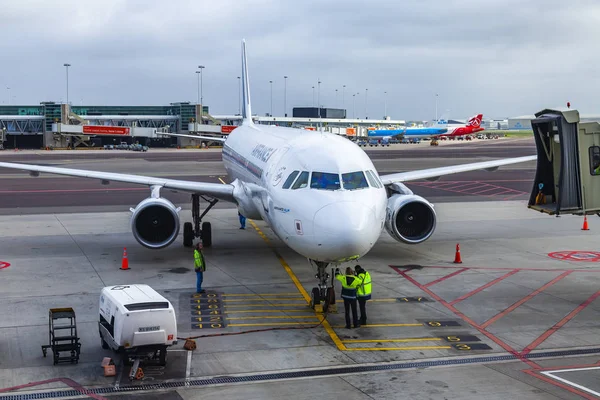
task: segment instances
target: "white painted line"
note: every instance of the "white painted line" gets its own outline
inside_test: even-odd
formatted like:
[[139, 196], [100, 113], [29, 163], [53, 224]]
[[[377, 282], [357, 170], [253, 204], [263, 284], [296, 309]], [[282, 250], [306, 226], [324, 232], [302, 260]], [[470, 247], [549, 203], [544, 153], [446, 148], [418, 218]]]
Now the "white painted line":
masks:
[[192, 355], [192, 351], [188, 350], [187, 356], [186, 371], [186, 384], [188, 380], [189, 381], [191, 373], [191, 365]]
[[590, 368], [571, 369], [567, 369], [552, 371], [542, 371], [541, 373], [554, 379], [562, 382], [566, 384], [579, 389], [586, 392], [600, 397], [600, 393], [592, 390], [586, 387], [575, 383], [566, 379], [553, 375], [554, 373], [569, 372], [574, 372], [588, 370], [600, 369], [600, 367], [588, 367]]

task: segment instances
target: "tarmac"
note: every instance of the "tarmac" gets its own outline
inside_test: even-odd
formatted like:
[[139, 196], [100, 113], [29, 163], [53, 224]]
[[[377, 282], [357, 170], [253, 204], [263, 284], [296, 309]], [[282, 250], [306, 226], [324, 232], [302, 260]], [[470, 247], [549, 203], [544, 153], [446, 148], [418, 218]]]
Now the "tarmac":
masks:
[[[589, 217], [589, 231], [583, 231], [581, 217], [551, 217], [526, 209], [534, 166], [529, 164], [487, 172], [458, 174], [433, 183], [412, 183], [412, 189], [434, 202], [438, 216], [437, 230], [427, 242], [414, 246], [397, 243], [384, 231], [377, 245], [359, 263], [373, 275], [373, 300], [367, 304], [368, 324], [357, 329], [344, 329], [343, 303], [325, 317], [307, 307], [308, 294], [315, 284], [314, 271], [307, 261], [283, 245], [262, 221], [249, 221], [245, 230], [240, 230], [236, 210], [228, 206], [211, 210], [207, 217], [213, 227], [213, 246], [204, 250], [208, 264], [204, 285], [208, 293], [195, 296], [192, 252], [179, 240], [166, 249], [151, 252], [137, 244], [130, 231], [128, 208], [149, 194], [143, 191], [94, 191], [100, 184], [75, 178], [31, 177], [23, 172], [0, 170], [0, 276], [2, 299], [0, 318], [0, 399], [58, 398], [133, 399], [244, 399], [328, 397], [350, 399], [564, 399], [599, 398], [599, 327], [595, 312], [600, 309], [600, 253], [595, 253], [600, 219]], [[144, 367], [144, 379], [128, 381], [129, 370], [109, 351], [101, 348], [97, 325], [99, 293], [104, 285], [146, 283], [166, 296], [177, 310], [179, 343], [169, 351], [167, 367]], [[109, 161], [93, 154], [50, 154], [46, 164], [153, 175], [217, 179], [223, 171], [212, 156], [213, 150], [181, 151], [171, 162], [171, 152], [156, 152], [156, 162], [152, 151], [143, 155], [117, 154]], [[507, 140], [471, 142], [435, 148], [400, 145], [396, 148], [369, 151], [380, 173], [392, 172], [533, 153], [532, 142]], [[51, 357], [44, 358], [40, 347], [48, 343], [48, 308], [74, 307], [82, 345], [80, 363], [53, 366]], [[48, 156], [42, 152], [0, 153], [1, 160], [34, 163]], [[100, 363], [104, 357], [113, 357], [117, 363], [117, 377], [104, 377]], [[199, 336], [194, 352], [183, 349], [184, 338]], [[123, 248], [127, 249], [130, 270], [120, 270]], [[188, 207], [181, 212], [183, 222], [192, 218]], [[453, 263], [458, 242], [462, 263]], [[189, 196], [174, 193], [172, 197], [189, 203]]]

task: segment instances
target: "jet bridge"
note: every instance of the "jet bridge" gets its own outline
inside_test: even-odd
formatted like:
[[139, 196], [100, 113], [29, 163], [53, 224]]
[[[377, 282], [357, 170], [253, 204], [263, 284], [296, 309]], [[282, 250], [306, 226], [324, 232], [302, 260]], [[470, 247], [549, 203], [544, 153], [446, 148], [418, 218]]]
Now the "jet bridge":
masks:
[[600, 214], [600, 124], [596, 122], [589, 122], [581, 123], [578, 110], [571, 109], [545, 109], [535, 114], [535, 119], [531, 120], [537, 151], [537, 163], [535, 179], [528, 205], [529, 208], [552, 215], [569, 214], [581, 215], [588, 214]]

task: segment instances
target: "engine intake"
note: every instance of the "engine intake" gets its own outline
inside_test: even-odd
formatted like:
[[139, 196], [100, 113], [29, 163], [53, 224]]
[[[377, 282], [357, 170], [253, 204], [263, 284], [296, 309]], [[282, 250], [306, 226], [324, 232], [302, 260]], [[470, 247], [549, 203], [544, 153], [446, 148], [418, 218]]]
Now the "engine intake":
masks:
[[170, 201], [164, 198], [160, 198], [150, 197], [139, 203], [132, 211], [131, 224], [132, 232], [136, 240], [142, 245], [150, 249], [160, 249], [169, 246], [177, 237], [180, 229], [179, 214], [180, 208], [176, 208]]
[[397, 241], [409, 244], [418, 244], [428, 239], [434, 232], [436, 225], [436, 214], [431, 203], [419, 196], [415, 195], [404, 195], [398, 194], [392, 196], [388, 201], [385, 226], [388, 233]]

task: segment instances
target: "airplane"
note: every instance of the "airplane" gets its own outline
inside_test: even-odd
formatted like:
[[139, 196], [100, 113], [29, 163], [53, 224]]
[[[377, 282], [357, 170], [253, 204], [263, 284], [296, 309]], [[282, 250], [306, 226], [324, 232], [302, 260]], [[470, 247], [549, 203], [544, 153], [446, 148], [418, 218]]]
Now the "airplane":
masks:
[[466, 125], [451, 126], [449, 127], [446, 119], [442, 118], [436, 122], [436, 124], [430, 127], [421, 127], [415, 128], [405, 127], [404, 129], [392, 130], [372, 130], [368, 132], [368, 137], [374, 139], [388, 140], [392, 138], [438, 138], [442, 136], [457, 136], [473, 134], [484, 130], [481, 125], [483, 114], [479, 114], [470, 118]]
[[[241, 40], [243, 102], [243, 122], [223, 140], [222, 159], [231, 182], [225, 184], [187, 181], [126, 174], [16, 163], [0, 162], [0, 167], [27, 171], [34, 177], [46, 173], [95, 179], [106, 185], [112, 181], [149, 186], [150, 195], [131, 210], [130, 224], [133, 236], [143, 246], [150, 249], [165, 248], [177, 240], [180, 228], [179, 208], [161, 196], [161, 190], [189, 192], [192, 196], [192, 222], [183, 223], [183, 246], [190, 247], [196, 237], [207, 247], [212, 245], [211, 224], [202, 219], [219, 200], [234, 203], [241, 214], [253, 220], [263, 220], [280, 240], [316, 267], [318, 284], [311, 291], [311, 306], [325, 302], [324, 310], [336, 297], [327, 269], [330, 264], [335, 266], [364, 257], [376, 243], [384, 229], [397, 241], [406, 244], [419, 244], [430, 238], [436, 228], [436, 213], [432, 204], [406, 187], [403, 182], [426, 179], [435, 180], [445, 175], [481, 169], [494, 170], [501, 166], [535, 160], [536, 155], [380, 175], [369, 157], [356, 143], [332, 133], [256, 124], [252, 120], [250, 90], [245, 40]], [[200, 196], [210, 204], [200, 213]], [[199, 137], [195, 135], [171, 135]]]

